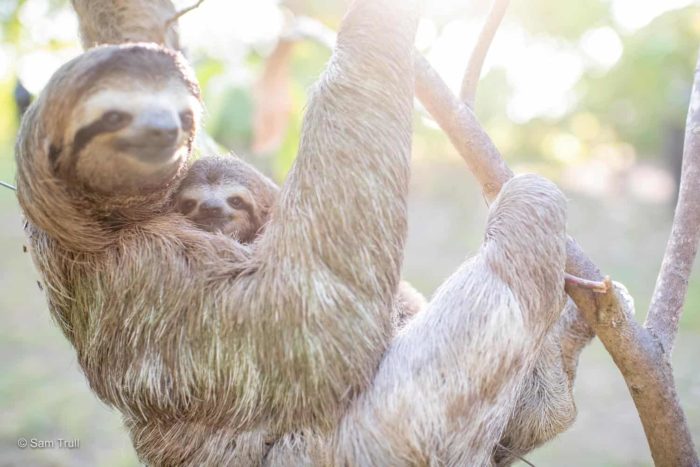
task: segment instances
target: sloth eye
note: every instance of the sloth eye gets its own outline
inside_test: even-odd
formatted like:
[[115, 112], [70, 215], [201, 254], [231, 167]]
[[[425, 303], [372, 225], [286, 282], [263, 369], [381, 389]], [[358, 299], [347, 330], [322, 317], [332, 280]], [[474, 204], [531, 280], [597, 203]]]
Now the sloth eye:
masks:
[[109, 111], [104, 113], [102, 117], [102, 121], [112, 128], [118, 128], [126, 123], [130, 120], [130, 116], [128, 113], [117, 111]]
[[227, 199], [228, 204], [232, 207], [236, 209], [238, 209], [242, 208], [245, 204], [245, 203], [241, 197], [237, 196], [232, 196]]
[[194, 116], [192, 111], [188, 110], [180, 113], [180, 117], [181, 125], [183, 131], [187, 132], [191, 131], [194, 125]]
[[183, 214], [187, 214], [193, 210], [196, 206], [196, 201], [192, 199], [186, 199], [181, 202], [179, 206], [180, 208], [180, 212]]

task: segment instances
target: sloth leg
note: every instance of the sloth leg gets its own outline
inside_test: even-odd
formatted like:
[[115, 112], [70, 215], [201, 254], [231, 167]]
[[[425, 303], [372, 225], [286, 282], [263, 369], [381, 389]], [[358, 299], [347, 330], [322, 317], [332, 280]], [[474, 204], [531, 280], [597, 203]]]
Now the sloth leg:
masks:
[[548, 335], [532, 372], [525, 381], [516, 410], [511, 417], [501, 440], [494, 451], [494, 464], [499, 465], [507, 465], [568, 429], [575, 420], [576, 408], [573, 396], [573, 387], [580, 351], [589, 343], [593, 336], [591, 329], [584, 325], [576, 327], [569, 324], [578, 311], [574, 303], [569, 299], [557, 324]]
[[337, 430], [333, 445], [336, 464], [367, 465], [487, 465], [492, 464], [494, 450], [515, 412], [528, 379], [541, 359], [557, 361], [556, 349], [543, 347], [564, 306], [564, 283], [566, 202], [562, 194], [551, 182], [536, 176], [519, 176], [507, 183], [491, 209], [484, 242], [478, 256], [468, 261], [441, 286], [425, 310], [417, 314], [394, 339], [386, 352], [371, 386], [352, 405]]

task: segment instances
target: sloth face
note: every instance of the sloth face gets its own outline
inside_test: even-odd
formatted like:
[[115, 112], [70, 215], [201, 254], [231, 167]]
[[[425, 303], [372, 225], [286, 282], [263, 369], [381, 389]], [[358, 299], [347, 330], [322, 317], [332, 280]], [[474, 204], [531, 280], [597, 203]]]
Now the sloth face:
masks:
[[252, 242], [261, 226], [261, 222], [257, 213], [258, 207], [252, 194], [246, 187], [241, 184], [230, 180], [222, 179], [211, 183], [182, 187], [175, 197], [176, 209], [188, 218], [200, 228], [212, 232], [220, 232], [233, 237], [243, 243]]
[[65, 139], [72, 142], [64, 157], [68, 156], [68, 170], [73, 179], [95, 191], [107, 193], [136, 193], [151, 190], [168, 182], [182, 165], [189, 152], [189, 143], [193, 137], [200, 111], [200, 104], [183, 83], [175, 79], [162, 83], [132, 83], [125, 76], [118, 81], [114, 79], [104, 83], [83, 102], [74, 109]]

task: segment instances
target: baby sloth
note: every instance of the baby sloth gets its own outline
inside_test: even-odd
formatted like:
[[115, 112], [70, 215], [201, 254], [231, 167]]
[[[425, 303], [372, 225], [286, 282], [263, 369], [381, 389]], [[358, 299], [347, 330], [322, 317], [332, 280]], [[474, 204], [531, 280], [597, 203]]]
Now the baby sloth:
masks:
[[270, 210], [277, 197], [279, 189], [272, 181], [250, 165], [235, 156], [222, 157], [213, 156], [202, 158], [193, 163], [175, 195], [175, 208], [200, 228], [212, 232], [220, 232], [230, 236], [242, 243], [251, 243], [261, 231], [268, 219]]
[[[279, 188], [275, 183], [252, 166], [235, 156], [208, 156], [199, 159], [193, 163], [174, 196], [175, 209], [200, 228], [212, 232], [219, 232], [228, 235], [245, 244], [253, 242], [262, 231], [268, 220], [270, 212], [278, 196]], [[425, 298], [408, 283], [402, 280], [399, 285], [392, 314], [392, 326], [394, 330], [401, 329], [408, 320], [426, 305]]]

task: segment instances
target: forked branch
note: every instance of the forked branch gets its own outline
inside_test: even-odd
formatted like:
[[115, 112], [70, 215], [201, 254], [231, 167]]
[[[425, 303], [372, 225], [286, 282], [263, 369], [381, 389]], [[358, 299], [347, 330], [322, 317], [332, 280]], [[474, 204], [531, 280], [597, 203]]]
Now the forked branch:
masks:
[[616, 283], [613, 287], [611, 283], [608, 293], [591, 297], [587, 290], [567, 284], [567, 291], [593, 328], [623, 376], [636, 407], [644, 429], [655, 465], [660, 466], [699, 466], [692, 438], [675, 387], [672, 368], [659, 341], [634, 319], [634, 303], [625, 288]]
[[[640, 416], [655, 464], [660, 466], [699, 465], [692, 438], [677, 396], [673, 374], [663, 342], [669, 347], [676, 333], [688, 278], [696, 252], [700, 223], [700, 189], [697, 185], [700, 153], [700, 73], [696, 72], [686, 134], [681, 194], [673, 231], [657, 286], [648, 325], [652, 332], [638, 324], [632, 317], [633, 306], [628, 294], [618, 286], [613, 288], [606, 278], [608, 291], [601, 295], [592, 291], [588, 284], [568, 280], [566, 289], [590, 328], [594, 330], [612, 357], [625, 379]], [[419, 99], [447, 134], [478, 180], [487, 199], [492, 200], [512, 173], [470, 109], [454, 95], [425, 59], [419, 56], [416, 61], [416, 88]], [[573, 240], [569, 239], [567, 246], [567, 273], [594, 281], [601, 281], [600, 272]], [[567, 326], [585, 331], [578, 318], [570, 318]], [[576, 345], [585, 345], [586, 339], [580, 339]], [[668, 295], [670, 303], [662, 298]]]

